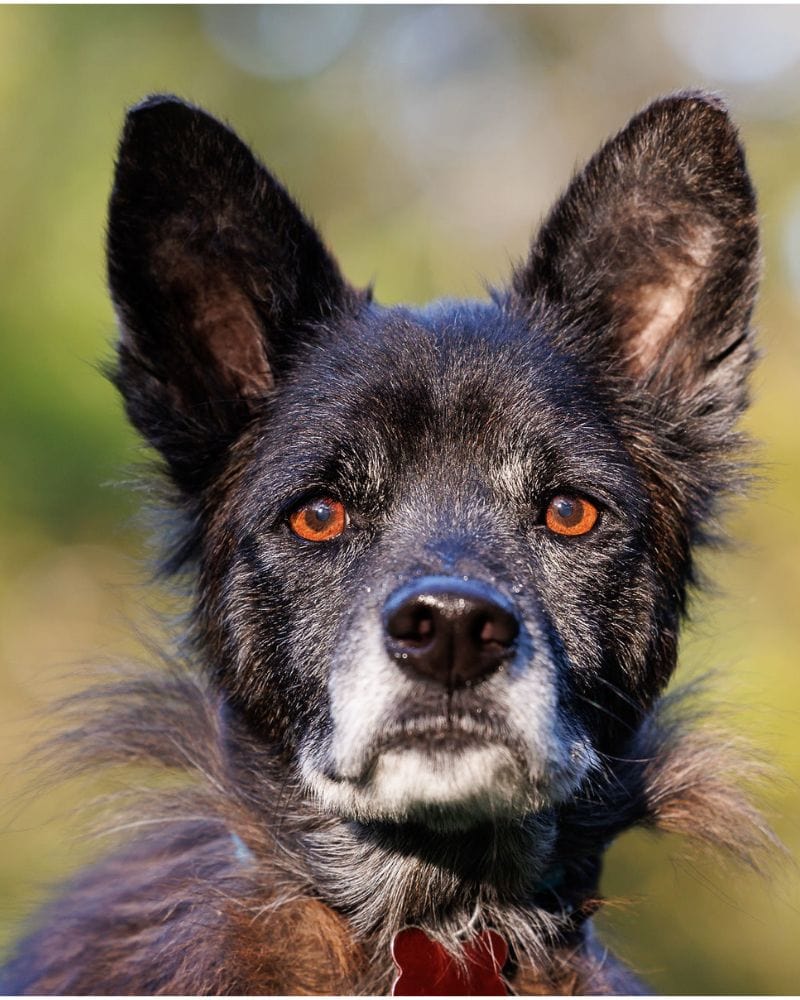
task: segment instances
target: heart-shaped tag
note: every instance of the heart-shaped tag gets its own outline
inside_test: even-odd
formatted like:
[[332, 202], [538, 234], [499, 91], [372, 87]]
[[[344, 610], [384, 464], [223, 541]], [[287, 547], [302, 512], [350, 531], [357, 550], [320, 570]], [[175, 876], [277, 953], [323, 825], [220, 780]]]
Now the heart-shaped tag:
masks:
[[500, 934], [490, 930], [485, 930], [466, 941], [463, 946], [463, 962], [459, 962], [440, 944], [418, 927], [407, 927], [397, 933], [392, 941], [392, 956], [399, 973], [391, 991], [394, 996], [431, 995], [507, 995], [507, 990], [501, 976], [501, 971], [508, 957], [508, 946]]

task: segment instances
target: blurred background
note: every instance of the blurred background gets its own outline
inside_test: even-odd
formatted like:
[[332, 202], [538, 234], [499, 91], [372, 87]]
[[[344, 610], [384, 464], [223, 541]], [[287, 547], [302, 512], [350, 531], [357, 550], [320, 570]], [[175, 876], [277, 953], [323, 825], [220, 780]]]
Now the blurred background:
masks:
[[[146, 533], [134, 516], [141, 500], [125, 483], [141, 455], [113, 391], [95, 368], [107, 356], [115, 327], [104, 284], [103, 218], [124, 107], [152, 91], [172, 91], [202, 104], [235, 125], [317, 221], [354, 284], [374, 282], [377, 297], [386, 303], [483, 294], [484, 281], [501, 284], [526, 249], [534, 227], [575, 167], [649, 99], [671, 90], [702, 85], [725, 93], [742, 130], [761, 200], [766, 265], [758, 319], [765, 351], [748, 428], [762, 443], [763, 484], [731, 517], [731, 532], [744, 544], [704, 561], [718, 588], [697, 600], [683, 648], [681, 677], [718, 668], [717, 692], [732, 712], [735, 727], [754, 739], [787, 776], [764, 797], [776, 829], [797, 857], [800, 853], [800, 498], [800, 7], [566, 7], [396, 6], [2, 7], [0, 13], [0, 447], [5, 470], [0, 487], [0, 947], [49, 883], [96, 852], [70, 813], [83, 791], [70, 787], [30, 798], [21, 766], [43, 727], [38, 714], [47, 701], [80, 683], [85, 666], [142, 653], [135, 634], [150, 632], [150, 612], [162, 599], [147, 582]], [[800, 891], [797, 867], [788, 866], [766, 882], [709, 858], [688, 856], [680, 841], [632, 832], [613, 848], [602, 888], [616, 903], [600, 918], [606, 939], [662, 993], [796, 993], [800, 988]]]

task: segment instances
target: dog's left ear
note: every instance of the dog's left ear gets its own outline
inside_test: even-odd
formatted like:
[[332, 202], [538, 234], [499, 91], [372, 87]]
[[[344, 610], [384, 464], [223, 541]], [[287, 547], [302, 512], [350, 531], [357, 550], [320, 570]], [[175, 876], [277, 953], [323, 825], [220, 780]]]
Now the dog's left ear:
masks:
[[746, 402], [745, 377], [755, 356], [749, 326], [756, 290], [759, 260], [755, 196], [735, 129], [721, 101], [703, 93], [683, 93], [657, 101], [631, 120], [627, 127], [600, 149], [559, 200], [535, 239], [527, 264], [514, 275], [514, 301], [533, 313], [555, 316], [554, 335], [561, 346], [612, 376], [628, 375], [658, 396], [696, 402], [695, 412], [726, 411], [732, 417]]
[[362, 298], [344, 282], [337, 265], [315, 229], [283, 188], [231, 129], [202, 110], [169, 95], [157, 95], [129, 111], [121, 141], [109, 212], [108, 235], [109, 282], [120, 323], [119, 361], [114, 378], [123, 395], [130, 421], [164, 458], [171, 477], [181, 492], [193, 496], [209, 482], [224, 464], [229, 447], [254, 416], [262, 412], [298, 350], [336, 316], [356, 310]]

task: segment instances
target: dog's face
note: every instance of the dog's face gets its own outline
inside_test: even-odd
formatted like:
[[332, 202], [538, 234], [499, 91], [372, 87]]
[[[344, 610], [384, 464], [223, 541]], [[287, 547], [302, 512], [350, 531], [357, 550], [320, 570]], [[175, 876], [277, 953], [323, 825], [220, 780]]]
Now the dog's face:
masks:
[[716, 101], [685, 94], [652, 105], [600, 151], [557, 204], [508, 289], [487, 303], [442, 302], [423, 309], [384, 309], [348, 287], [314, 230], [279, 185], [232, 133], [209, 116], [172, 98], [152, 99], [130, 113], [122, 142], [109, 224], [110, 281], [122, 329], [117, 377], [132, 421], [165, 458], [187, 526], [173, 562], [194, 562], [199, 572], [197, 624], [201, 650], [230, 700], [260, 737], [275, 742], [322, 809], [359, 820], [414, 821], [449, 829], [529, 813], [567, 801], [620, 747], [674, 668], [678, 624], [692, 571], [691, 546], [704, 535], [716, 495], [731, 483], [735, 418], [745, 403], [757, 246], [753, 196], [733, 127]]
[[[286, 713], [303, 775], [327, 806], [361, 818], [456, 812], [463, 818], [532, 810], [569, 795], [598, 759], [586, 708], [591, 707], [585, 678], [604, 674], [647, 635], [655, 588], [642, 532], [647, 532], [647, 496], [639, 475], [574, 364], [531, 338], [528, 324], [487, 306], [438, 306], [416, 315], [364, 305], [359, 317], [328, 333], [323, 350], [311, 349], [276, 400], [271, 415], [251, 431], [248, 457], [227, 496], [224, 535], [228, 582], [216, 593], [214, 619], [222, 622], [233, 681], [250, 703]], [[624, 606], [627, 639], [608, 633], [608, 606]], [[213, 553], [208, 573], [215, 577], [218, 555]]]

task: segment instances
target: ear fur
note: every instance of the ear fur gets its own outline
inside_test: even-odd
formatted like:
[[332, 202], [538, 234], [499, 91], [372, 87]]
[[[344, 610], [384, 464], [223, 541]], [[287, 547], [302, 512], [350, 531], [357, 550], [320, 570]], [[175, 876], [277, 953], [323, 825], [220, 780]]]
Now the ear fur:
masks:
[[556, 313], [558, 343], [599, 369], [634, 379], [659, 395], [665, 393], [684, 402], [694, 397], [705, 408], [739, 410], [745, 401], [744, 378], [755, 357], [749, 327], [755, 297], [759, 260], [755, 196], [735, 129], [721, 100], [703, 93], [685, 92], [654, 102], [598, 151], [556, 204], [534, 241], [528, 261], [513, 277], [513, 291], [525, 309]]
[[122, 136], [109, 208], [108, 241], [109, 281], [121, 328], [115, 380], [124, 397], [129, 418], [149, 442], [165, 456], [174, 481], [185, 493], [195, 493], [205, 485], [227, 448], [273, 388], [299, 335], [337, 310], [355, 308], [358, 296], [348, 288], [318, 235], [283, 188], [230, 129], [201, 110], [171, 96], [153, 96], [129, 111]]

